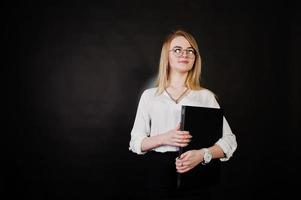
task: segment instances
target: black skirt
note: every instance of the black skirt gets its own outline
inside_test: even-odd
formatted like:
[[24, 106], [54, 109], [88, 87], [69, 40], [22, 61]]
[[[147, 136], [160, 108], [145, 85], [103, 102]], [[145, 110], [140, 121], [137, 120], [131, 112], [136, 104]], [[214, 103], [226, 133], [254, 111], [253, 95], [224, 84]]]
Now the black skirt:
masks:
[[181, 188], [177, 188], [177, 181], [178, 173], [176, 172], [176, 168], [175, 163], [177, 155], [178, 157], [178, 152], [169, 152], [161, 153], [159, 152], [151, 151], [145, 154], [146, 159], [147, 173], [147, 182], [148, 196], [150, 200], [156, 199], [157, 200], [161, 200], [165, 199], [172, 200], [178, 200], [183, 199], [187, 200], [206, 199], [212, 199], [211, 196], [210, 188], [202, 186], [202, 187]]

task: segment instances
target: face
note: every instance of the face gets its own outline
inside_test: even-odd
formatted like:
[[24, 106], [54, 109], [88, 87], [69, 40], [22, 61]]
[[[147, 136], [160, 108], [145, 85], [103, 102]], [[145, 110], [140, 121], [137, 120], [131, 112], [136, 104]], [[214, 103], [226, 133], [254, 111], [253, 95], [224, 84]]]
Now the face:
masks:
[[177, 72], [185, 73], [192, 69], [195, 59], [195, 51], [188, 41], [187, 41], [185, 37], [181, 36], [177, 36], [179, 37], [174, 38], [171, 42], [169, 50], [169, 62], [170, 70], [179, 71]]

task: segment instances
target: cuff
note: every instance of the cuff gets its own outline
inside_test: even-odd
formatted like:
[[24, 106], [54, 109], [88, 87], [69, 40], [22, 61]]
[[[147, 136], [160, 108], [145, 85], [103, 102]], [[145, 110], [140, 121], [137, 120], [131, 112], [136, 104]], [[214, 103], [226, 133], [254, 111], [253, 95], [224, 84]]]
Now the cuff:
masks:
[[146, 138], [146, 136], [142, 136], [135, 138], [135, 140], [130, 142], [130, 145], [129, 150], [131, 150], [131, 151], [140, 155], [142, 155], [146, 153], [147, 152], [142, 152], [141, 149], [141, 145], [144, 138]]
[[222, 139], [220, 139], [216, 142], [216, 146], [217, 144], [223, 151], [225, 155], [225, 157], [221, 158], [220, 157], [220, 161], [227, 161], [231, 158], [229, 157], [232, 157], [234, 151], [232, 150], [231, 146]]

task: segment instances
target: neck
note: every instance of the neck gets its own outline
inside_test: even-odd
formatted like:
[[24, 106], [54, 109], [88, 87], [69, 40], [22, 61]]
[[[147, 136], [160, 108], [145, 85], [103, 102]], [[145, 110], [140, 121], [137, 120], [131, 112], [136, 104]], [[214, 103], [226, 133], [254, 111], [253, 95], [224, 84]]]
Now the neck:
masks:
[[170, 71], [169, 77], [169, 81], [168, 82], [170, 87], [178, 88], [182, 87], [186, 87], [186, 80], [188, 73], [189, 72], [181, 73], [174, 71]]

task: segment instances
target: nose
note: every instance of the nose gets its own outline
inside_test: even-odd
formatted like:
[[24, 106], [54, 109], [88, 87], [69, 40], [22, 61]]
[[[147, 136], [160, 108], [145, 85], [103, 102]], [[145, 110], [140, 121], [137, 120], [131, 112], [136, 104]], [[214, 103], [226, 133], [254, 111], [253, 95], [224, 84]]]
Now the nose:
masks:
[[188, 57], [188, 51], [184, 50], [183, 49], [182, 56], [187, 57]]

